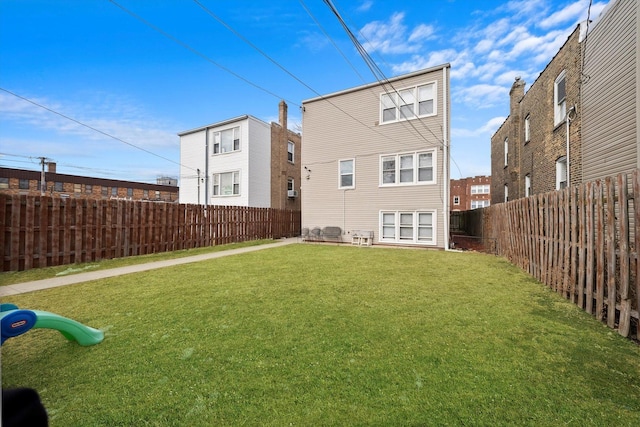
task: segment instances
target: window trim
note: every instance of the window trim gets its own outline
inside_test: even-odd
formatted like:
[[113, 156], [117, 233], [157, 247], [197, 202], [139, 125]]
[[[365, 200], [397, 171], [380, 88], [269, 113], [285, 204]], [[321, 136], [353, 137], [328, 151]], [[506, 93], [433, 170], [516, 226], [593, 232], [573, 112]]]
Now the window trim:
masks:
[[530, 114], [527, 114], [525, 118], [524, 125], [524, 143], [526, 144], [530, 142], [530, 136], [531, 138], [530, 131]]
[[504, 167], [507, 167], [508, 165], [508, 153], [509, 149], [508, 142], [509, 144], [508, 138], [507, 136], [504, 140]]
[[[356, 164], [355, 158], [350, 158], [348, 159], [340, 159], [338, 162], [338, 189], [355, 189], [356, 183], [355, 169], [356, 167], [355, 162]], [[352, 184], [349, 186], [343, 186], [342, 177], [350, 174], [343, 174], [341, 167], [344, 162], [351, 162], [352, 166], [352, 170], [350, 175], [352, 176]]]
[[509, 195], [509, 193], [508, 184], [504, 184], [504, 201], [505, 203], [509, 201], [508, 197]]
[[[213, 141], [211, 145], [212, 156], [222, 155], [236, 152], [241, 151], [242, 146], [241, 141], [241, 126], [234, 126], [227, 128], [213, 131]], [[232, 138], [232, 145], [231, 150], [222, 152], [222, 133], [228, 131], [233, 132]], [[220, 140], [216, 141], [217, 137]], [[237, 149], [236, 146], [236, 141], [237, 143]]]
[[460, 196], [453, 196], [453, 204], [456, 205], [460, 205]]
[[[438, 82], [434, 80], [411, 86], [400, 88], [391, 92], [387, 91], [380, 93], [379, 100], [379, 124], [382, 125], [423, 118], [436, 116], [438, 115], [437, 104], [438, 88], [437, 86]], [[427, 114], [419, 114], [420, 106], [419, 89], [427, 86], [432, 86], [432, 98], [426, 99], [433, 102], [432, 112]], [[394, 113], [392, 119], [384, 120], [384, 112], [392, 109]], [[402, 111], [405, 106], [411, 106], [411, 115], [407, 117]], [[412, 98], [412, 103], [408, 104], [404, 97], [401, 95], [403, 92]], [[407, 94], [411, 91], [410, 95]]]
[[[564, 122], [566, 118], [567, 94], [566, 96], [567, 88], [566, 69], [561, 71], [554, 81], [553, 112], [554, 110], [554, 127]], [[564, 96], [562, 99], [558, 99], [558, 91], [559, 83], [564, 81]]]
[[472, 184], [470, 190], [471, 194], [490, 194], [490, 184], [474, 184], [473, 186]]
[[[562, 190], [568, 186], [567, 177], [567, 165], [566, 156], [560, 156], [556, 161], [556, 190]], [[561, 177], [561, 172], [564, 172], [564, 177]], [[562, 187], [562, 183], [566, 184]], [[564, 180], [561, 179], [564, 178]]]
[[[487, 207], [491, 206], [490, 205], [490, 200], [482, 199], [484, 200], [472, 200], [471, 203], [471, 208], [472, 210], [475, 209]], [[480, 206], [477, 205], [480, 204]], [[475, 208], [474, 206], [475, 203]]]
[[525, 177], [525, 197], [530, 197], [531, 193], [531, 176], [530, 174], [526, 174]]
[[289, 163], [294, 164], [295, 164], [295, 143], [292, 141], [288, 140], [287, 145], [287, 159]]
[[[437, 210], [433, 209], [418, 209], [416, 210], [381, 210], [379, 213], [379, 242], [384, 243], [409, 244], [417, 245], [432, 246], [437, 245]], [[431, 239], [427, 240], [420, 238], [420, 229], [430, 227], [431, 231]], [[425, 224], [421, 226], [420, 221], [420, 214], [431, 214], [431, 225]], [[410, 225], [406, 223], [401, 224], [402, 215], [412, 214], [412, 222]], [[411, 228], [412, 232], [411, 238], [402, 237], [401, 230], [403, 229]], [[385, 230], [387, 230], [393, 226], [393, 237], [385, 237]], [[386, 217], [388, 217], [393, 214], [393, 224], [384, 222]]]
[[[211, 188], [212, 196], [210, 197], [236, 197], [241, 195], [240, 182], [241, 184], [240, 174], [240, 170], [235, 170], [231, 171], [227, 171], [212, 174], [212, 184]], [[231, 194], [220, 194], [221, 185], [220, 182], [221, 175], [225, 175], [228, 174], [232, 174], [232, 190]], [[218, 179], [218, 184], [216, 184], [216, 176]], [[218, 187], [217, 194], [216, 193], [216, 187]], [[237, 186], [237, 192], [235, 191]]]
[[[420, 151], [385, 154], [380, 155], [379, 160], [379, 187], [385, 187], [407, 186], [422, 185], [433, 185], [437, 184], [437, 149], [430, 149]], [[419, 162], [421, 154], [431, 154], [431, 161], [432, 179], [428, 181], [420, 181], [420, 167]], [[413, 156], [412, 173], [412, 181], [401, 181], [401, 157]], [[384, 182], [385, 172], [390, 172], [384, 168], [385, 159], [394, 158], [394, 181], [389, 183]], [[406, 168], [405, 171], [410, 169]]]

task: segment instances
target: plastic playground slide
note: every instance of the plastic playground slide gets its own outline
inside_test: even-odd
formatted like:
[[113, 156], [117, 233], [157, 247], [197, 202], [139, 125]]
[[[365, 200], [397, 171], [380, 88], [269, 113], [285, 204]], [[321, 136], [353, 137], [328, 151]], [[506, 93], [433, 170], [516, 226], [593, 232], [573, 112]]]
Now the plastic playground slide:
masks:
[[31, 310], [19, 309], [15, 304], [0, 304], [1, 345], [6, 339], [20, 335], [33, 328], [42, 328], [58, 330], [64, 337], [71, 341], [75, 341], [82, 346], [89, 346], [97, 344], [103, 341], [104, 337], [103, 331], [98, 330], [71, 319], [49, 312], [37, 310]]

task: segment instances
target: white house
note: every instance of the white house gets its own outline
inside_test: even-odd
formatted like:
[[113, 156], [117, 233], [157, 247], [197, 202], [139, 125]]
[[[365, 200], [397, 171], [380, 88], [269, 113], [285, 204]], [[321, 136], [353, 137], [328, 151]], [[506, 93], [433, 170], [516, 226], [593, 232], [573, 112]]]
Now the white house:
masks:
[[249, 115], [239, 117], [179, 133], [180, 141], [180, 158], [181, 168], [180, 203], [212, 205], [271, 207], [271, 125]]

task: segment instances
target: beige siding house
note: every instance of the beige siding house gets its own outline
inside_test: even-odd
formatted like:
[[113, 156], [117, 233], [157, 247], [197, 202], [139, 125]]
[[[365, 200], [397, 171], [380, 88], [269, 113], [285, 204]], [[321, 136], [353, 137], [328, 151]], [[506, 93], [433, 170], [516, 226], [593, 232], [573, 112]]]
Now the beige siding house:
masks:
[[583, 121], [582, 126], [583, 168], [583, 181], [591, 181], [620, 173], [629, 173], [640, 166], [640, 151], [638, 145], [640, 138], [639, 118], [640, 110], [638, 94], [640, 78], [639, 58], [637, 53], [640, 35], [639, 6], [638, 0], [610, 0], [608, 5], [592, 28], [584, 42], [584, 77], [582, 87], [582, 103]]
[[351, 243], [402, 245], [412, 245], [439, 248], [448, 248], [449, 182], [449, 142], [450, 120], [449, 63], [390, 79], [383, 84], [374, 83], [303, 101], [303, 137], [301, 198], [303, 235], [310, 239], [328, 239]]

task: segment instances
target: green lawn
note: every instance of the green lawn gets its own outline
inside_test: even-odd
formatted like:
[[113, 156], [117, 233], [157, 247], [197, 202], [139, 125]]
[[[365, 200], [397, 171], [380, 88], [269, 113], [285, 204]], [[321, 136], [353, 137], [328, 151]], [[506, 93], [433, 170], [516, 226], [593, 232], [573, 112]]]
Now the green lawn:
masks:
[[54, 426], [375, 425], [520, 425], [543, 426], [567, 425], [640, 426], [640, 347], [612, 331], [502, 259], [485, 254], [296, 244], [240, 255], [22, 295], [5, 300], [21, 307], [56, 312], [107, 332], [104, 342], [86, 348], [67, 341], [56, 331], [34, 330], [5, 342], [2, 351], [2, 387], [27, 386], [39, 390]]
[[116, 268], [145, 263], [179, 258], [197, 255], [271, 243], [276, 242], [271, 239], [258, 240], [214, 246], [167, 252], [163, 252], [152, 254], [102, 260], [95, 262], [30, 269], [25, 271], [7, 272], [0, 273], [0, 286], [8, 285], [44, 279], [93, 271]]

